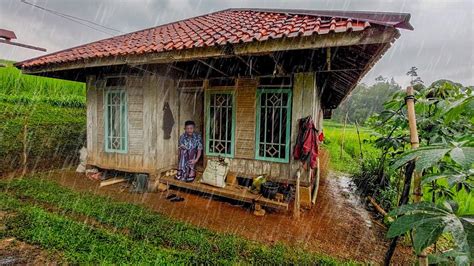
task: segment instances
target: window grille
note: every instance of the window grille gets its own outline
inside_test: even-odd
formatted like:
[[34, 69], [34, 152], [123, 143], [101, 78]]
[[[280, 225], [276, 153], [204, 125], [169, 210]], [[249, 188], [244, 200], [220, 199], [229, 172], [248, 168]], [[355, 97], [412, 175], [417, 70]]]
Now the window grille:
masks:
[[234, 141], [235, 121], [234, 92], [224, 92], [220, 91], [218, 92], [207, 92], [206, 95], [207, 116], [206, 127], [206, 153], [209, 155], [218, 155], [226, 157], [233, 157], [234, 153]]
[[105, 118], [105, 148], [106, 152], [112, 152], [127, 153], [127, 99], [125, 90], [121, 89], [115, 89], [111, 90], [105, 90], [105, 113], [104, 111]]
[[257, 117], [256, 140], [256, 158], [269, 161], [282, 162], [289, 162], [290, 142], [290, 133], [291, 129], [290, 125], [291, 119], [291, 99], [292, 93], [291, 89], [279, 88], [281, 89], [272, 89], [260, 88], [257, 92]]

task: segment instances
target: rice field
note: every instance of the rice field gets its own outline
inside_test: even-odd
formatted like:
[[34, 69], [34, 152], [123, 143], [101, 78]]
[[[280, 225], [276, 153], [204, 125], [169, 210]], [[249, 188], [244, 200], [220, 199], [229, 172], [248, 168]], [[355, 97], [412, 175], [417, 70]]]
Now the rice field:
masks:
[[25, 104], [40, 103], [44, 103], [56, 106], [73, 107], [85, 108], [85, 95], [86, 89], [84, 83], [56, 79], [22, 74], [17, 68], [13, 67], [12, 62], [0, 60], [0, 63], [6, 65], [6, 67], [0, 67], [0, 101], [4, 102]]
[[[381, 152], [368, 141], [372, 138], [372, 130], [364, 127], [359, 127], [360, 141], [359, 145], [359, 135], [358, 137], [356, 126], [351, 124], [346, 124], [345, 129], [343, 124], [330, 121], [324, 121], [324, 133], [325, 139], [322, 147], [327, 150], [330, 156], [330, 169], [346, 173], [354, 173], [360, 170], [360, 164], [361, 156], [364, 158], [375, 157]], [[362, 148], [362, 156], [361, 153], [361, 146]]]

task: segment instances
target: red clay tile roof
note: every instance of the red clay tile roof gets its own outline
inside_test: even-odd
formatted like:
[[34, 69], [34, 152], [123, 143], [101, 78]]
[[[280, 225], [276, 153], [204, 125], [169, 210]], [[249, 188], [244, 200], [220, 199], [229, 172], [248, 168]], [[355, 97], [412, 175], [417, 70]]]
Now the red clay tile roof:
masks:
[[90, 43], [17, 63], [16, 66], [25, 68], [79, 61], [98, 58], [131, 55], [136, 55], [174, 50], [190, 49], [200, 47], [261, 41], [280, 38], [292, 38], [300, 36], [309, 36], [315, 34], [322, 34], [355, 31], [361, 31], [371, 26], [371, 23], [386, 26], [405, 28], [412, 28], [408, 21], [410, 15], [406, 14], [371, 12], [347, 12], [303, 10], [234, 9], [228, 9], [143, 30]]

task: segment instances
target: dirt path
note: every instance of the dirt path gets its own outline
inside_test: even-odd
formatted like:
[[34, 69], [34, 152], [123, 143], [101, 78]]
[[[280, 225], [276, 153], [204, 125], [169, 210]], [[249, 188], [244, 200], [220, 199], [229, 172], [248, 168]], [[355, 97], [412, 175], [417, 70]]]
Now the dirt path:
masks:
[[[280, 241], [290, 245], [297, 245], [306, 249], [342, 259], [352, 259], [360, 261], [381, 263], [388, 244], [385, 238], [385, 229], [378, 225], [371, 222], [371, 217], [351, 191], [348, 178], [331, 172], [328, 177], [321, 180], [321, 184], [316, 205], [310, 210], [303, 213], [300, 220], [295, 222], [290, 213], [269, 213], [263, 217], [257, 217], [251, 214], [250, 210], [227, 202], [188, 193], [176, 192], [185, 198], [184, 202], [172, 203], [165, 199], [167, 193], [147, 193], [143, 195], [131, 194], [125, 190], [121, 192], [121, 184], [100, 188], [97, 183], [71, 171], [59, 171], [49, 173], [46, 177], [68, 187], [81, 191], [89, 191], [97, 194], [110, 196], [116, 200], [136, 203], [144, 205], [166, 216], [220, 232], [237, 234], [250, 239], [270, 244]], [[397, 264], [408, 264], [412, 258], [410, 249], [401, 247], [397, 249], [393, 262]]]

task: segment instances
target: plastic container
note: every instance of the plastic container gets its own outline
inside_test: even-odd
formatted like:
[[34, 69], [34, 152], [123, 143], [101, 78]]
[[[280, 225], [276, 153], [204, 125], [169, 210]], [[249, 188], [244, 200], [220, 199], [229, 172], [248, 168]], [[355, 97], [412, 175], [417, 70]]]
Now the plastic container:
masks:
[[253, 179], [252, 178], [237, 176], [237, 182], [239, 186], [250, 187], [251, 187], [253, 183]]
[[274, 199], [276, 194], [277, 194], [279, 187], [280, 186], [276, 183], [270, 181], [266, 181], [268, 182], [263, 183], [261, 187], [261, 193], [265, 198]]

